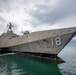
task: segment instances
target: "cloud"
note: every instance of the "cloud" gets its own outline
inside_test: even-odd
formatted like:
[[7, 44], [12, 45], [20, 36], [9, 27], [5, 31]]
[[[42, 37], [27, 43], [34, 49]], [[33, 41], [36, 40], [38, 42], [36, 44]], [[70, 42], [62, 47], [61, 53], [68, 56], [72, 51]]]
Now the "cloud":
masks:
[[4, 18], [0, 16], [0, 22], [4, 22], [6, 20]]
[[3, 31], [7, 31], [5, 29], [6, 20], [2, 17], [0, 15], [0, 35]]
[[15, 24], [17, 29], [14, 28], [14, 31], [18, 33], [20, 33], [20, 31], [29, 30], [36, 31], [41, 30], [45, 30], [43, 29], [47, 30], [50, 29], [63, 27], [63, 28], [65, 27], [76, 26], [76, 21], [75, 23], [76, 17], [76, 7], [75, 9], [76, 5], [76, 0], [11, 0], [13, 1], [9, 0], [0, 0], [0, 21], [3, 21], [0, 24], [1, 25], [3, 25], [4, 22], [4, 26], [2, 27], [4, 27], [6, 22], [6, 24], [11, 21], [14, 25]]
[[58, 5], [52, 6], [49, 2], [47, 6], [47, 3], [45, 4], [46, 3], [42, 4], [35, 5], [36, 10], [31, 10], [29, 11], [29, 15], [31, 15], [34, 19], [34, 21], [30, 22], [34, 25], [35, 24], [39, 25], [44, 24], [53, 25], [57, 23], [60, 23], [60, 21], [65, 19], [70, 16], [74, 14], [76, 15], [76, 7], [75, 9], [76, 5], [76, 3], [75, 5], [76, 1], [74, 0], [62, 0], [57, 4]]

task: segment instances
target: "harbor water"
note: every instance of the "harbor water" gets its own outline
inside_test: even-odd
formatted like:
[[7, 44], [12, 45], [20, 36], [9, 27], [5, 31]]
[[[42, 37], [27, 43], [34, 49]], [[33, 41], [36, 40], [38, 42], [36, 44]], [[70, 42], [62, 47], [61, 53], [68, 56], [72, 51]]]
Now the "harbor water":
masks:
[[1, 56], [0, 57], [0, 75], [76, 75], [76, 46], [66, 46], [59, 54], [58, 56], [64, 60], [66, 62], [62, 63], [61, 63], [54, 61], [44, 59], [36, 58], [37, 57], [24, 56], [16, 54], [9, 54]]

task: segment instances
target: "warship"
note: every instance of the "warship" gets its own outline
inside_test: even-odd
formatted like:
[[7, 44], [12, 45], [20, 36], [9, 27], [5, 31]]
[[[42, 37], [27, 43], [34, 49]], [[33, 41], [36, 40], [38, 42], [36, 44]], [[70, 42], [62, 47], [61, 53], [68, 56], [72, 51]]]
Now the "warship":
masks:
[[2, 33], [0, 36], [0, 51], [11, 51], [16, 52], [23, 53], [27, 55], [31, 55], [40, 57], [49, 58], [54, 60], [57, 59], [57, 60], [61, 58], [58, 57], [58, 55], [62, 49], [66, 46], [75, 35], [76, 33], [76, 27], [65, 28], [59, 29], [50, 30], [38, 31], [29, 33], [29, 31], [27, 31], [23, 32], [23, 35], [19, 36], [21, 35], [18, 35], [12, 31], [12, 29], [13, 25], [10, 23], [9, 23], [7, 32], [6, 33]]

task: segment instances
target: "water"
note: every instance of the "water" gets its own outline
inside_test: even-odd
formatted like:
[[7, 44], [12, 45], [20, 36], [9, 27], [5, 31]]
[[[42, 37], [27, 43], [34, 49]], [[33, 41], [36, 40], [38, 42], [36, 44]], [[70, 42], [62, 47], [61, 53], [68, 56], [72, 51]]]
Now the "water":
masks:
[[59, 55], [61, 58], [65, 60], [65, 63], [60, 64], [58, 65], [61, 73], [64, 75], [76, 75], [76, 46], [66, 46]]
[[65, 60], [65, 63], [60, 63], [53, 61], [43, 59], [35, 58], [36, 57], [23, 56], [15, 54], [11, 55], [12, 54], [8, 55], [0, 56], [0, 75], [76, 75], [76, 46], [66, 46], [61, 52], [59, 55], [59, 57], [60, 57]]

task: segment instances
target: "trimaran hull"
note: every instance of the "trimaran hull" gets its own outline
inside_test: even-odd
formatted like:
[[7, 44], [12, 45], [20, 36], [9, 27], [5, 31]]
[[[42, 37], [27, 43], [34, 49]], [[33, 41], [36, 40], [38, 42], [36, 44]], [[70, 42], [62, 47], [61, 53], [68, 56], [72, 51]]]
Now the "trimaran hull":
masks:
[[76, 27], [71, 27], [73, 28], [68, 28], [60, 29], [52, 30], [42, 31], [30, 33], [25, 35], [13, 38], [11, 38], [8, 40], [5, 39], [4, 42], [5, 40], [4, 44], [0, 45], [1, 46], [3, 47], [1, 48], [7, 48], [11, 51], [24, 53], [38, 56], [47, 57], [54, 59], [55, 59], [59, 58], [57, 56], [60, 51], [66, 46], [71, 39], [75, 36], [76, 32]]

